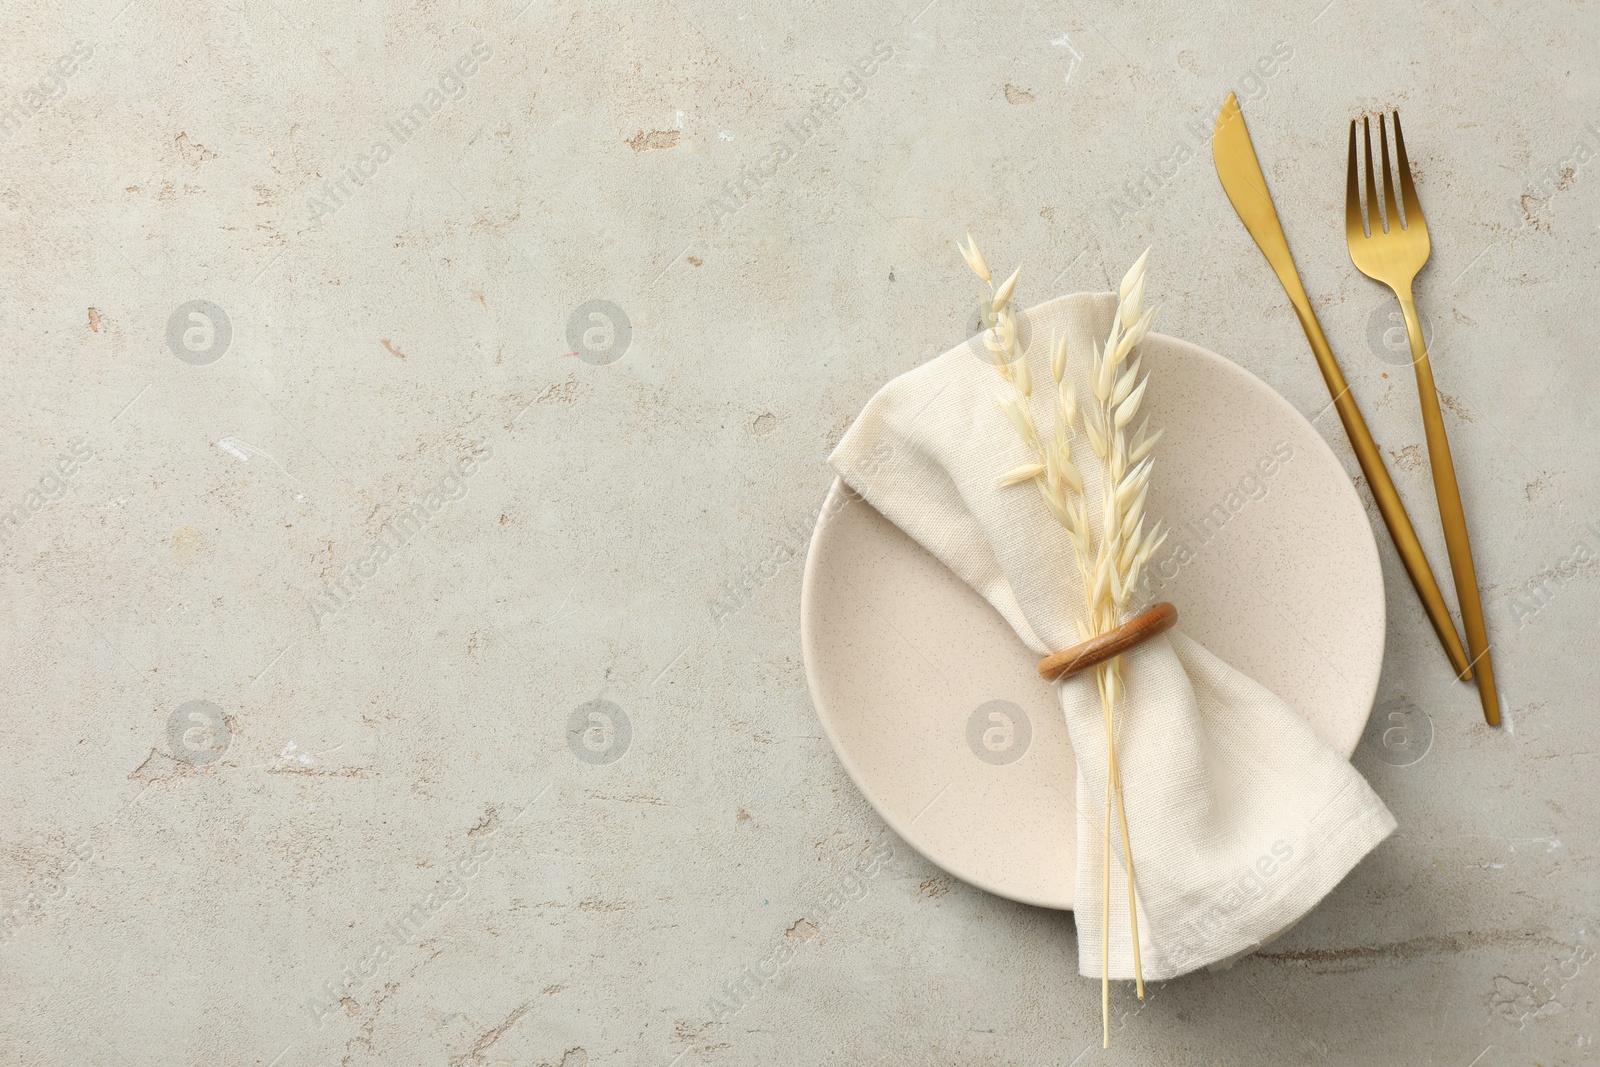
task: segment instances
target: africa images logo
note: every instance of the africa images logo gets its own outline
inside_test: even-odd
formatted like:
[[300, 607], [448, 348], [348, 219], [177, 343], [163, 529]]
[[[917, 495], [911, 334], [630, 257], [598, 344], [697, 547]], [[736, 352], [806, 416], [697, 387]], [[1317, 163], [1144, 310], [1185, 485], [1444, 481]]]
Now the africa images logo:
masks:
[[804, 113], [785, 124], [784, 134], [772, 143], [770, 152], [744, 166], [737, 177], [724, 183], [721, 195], [710, 198], [706, 206], [712, 224], [719, 226], [742, 210], [755, 196], [824, 126], [827, 119], [841, 111], [848, 103], [859, 100], [867, 94], [868, 80], [895, 56], [893, 45], [879, 40], [867, 54], [846, 70], [835, 85], [826, 89]]
[[1172, 527], [1172, 547], [1145, 572], [1145, 583], [1151, 596], [1161, 595], [1168, 583], [1176, 580], [1182, 568], [1190, 564], [1209, 543], [1252, 501], [1263, 499], [1270, 490], [1270, 483], [1295, 455], [1294, 446], [1286, 440], [1273, 445], [1269, 453], [1262, 454], [1251, 468], [1201, 517]]
[[421, 132], [429, 120], [440, 113], [447, 102], [459, 100], [467, 94], [467, 79], [478, 72], [480, 62], [486, 61], [494, 54], [489, 45], [479, 41], [439, 74], [435, 82], [408, 107], [386, 123], [385, 128], [389, 136], [378, 137], [367, 152], [360, 152], [333, 177], [323, 179], [320, 188], [322, 196], [311, 195], [307, 202], [313, 225], [321, 226], [326, 216], [333, 214], [353, 198], [354, 188], [362, 187], [378, 175], [380, 167], [394, 158], [396, 145], [408, 143]]
[[0, 542], [8, 542], [37, 513], [47, 505], [65, 497], [69, 489], [69, 480], [82, 469], [83, 464], [95, 453], [87, 439], [79, 439], [57, 458], [54, 463], [47, 466], [36, 483], [25, 492], [17, 506], [7, 511], [0, 511]]
[[395, 508], [393, 517], [382, 526], [366, 551], [349, 560], [331, 580], [324, 580], [322, 594], [312, 596], [308, 601], [315, 626], [320, 628], [325, 618], [336, 615], [350, 604], [358, 593], [370, 582], [450, 503], [465, 496], [468, 490], [468, 481], [493, 452], [487, 443], [474, 447], [468, 455], [458, 457], [424, 495], [401, 503]]
[[67, 80], [92, 58], [95, 46], [93, 42], [76, 41], [71, 51], [58, 57], [34, 82], [9, 99], [0, 99], [0, 141], [9, 141], [27, 126], [29, 121], [54, 101], [65, 95], [68, 87]]

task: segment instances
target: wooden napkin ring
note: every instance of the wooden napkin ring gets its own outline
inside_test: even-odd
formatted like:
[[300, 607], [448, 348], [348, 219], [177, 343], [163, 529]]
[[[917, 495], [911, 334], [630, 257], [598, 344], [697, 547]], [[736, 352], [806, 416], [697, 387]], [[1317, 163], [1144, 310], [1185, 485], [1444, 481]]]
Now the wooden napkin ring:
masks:
[[1171, 628], [1177, 621], [1177, 610], [1172, 603], [1161, 602], [1106, 633], [1040, 660], [1037, 668], [1040, 675], [1048, 681], [1055, 681], [1076, 674], [1125, 652]]

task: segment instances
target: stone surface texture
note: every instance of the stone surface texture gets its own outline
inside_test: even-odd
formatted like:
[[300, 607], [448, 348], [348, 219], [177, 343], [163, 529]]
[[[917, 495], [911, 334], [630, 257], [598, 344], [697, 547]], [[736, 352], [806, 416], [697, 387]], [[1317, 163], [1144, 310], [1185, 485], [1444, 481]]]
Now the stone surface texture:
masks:
[[[1600, 537], [1593, 311], [1600, 294], [1600, 14], [1594, 3], [986, 4], [971, 2], [330, 4], [293, 0], [12, 0], [7, 9], [0, 122], [0, 529], [4, 702], [0, 726], [0, 1064], [170, 1065], [1219, 1064], [1573, 1064], [1595, 1057], [1597, 991], [1597, 586]], [[975, 292], [955, 242], [970, 227], [997, 267], [1025, 264], [1020, 301], [1106, 287], [1149, 244], [1160, 328], [1235, 359], [1285, 395], [1356, 470], [1289, 304], [1223, 197], [1209, 158], [1211, 116], [1229, 90], [1239, 95], [1307, 286], [1435, 562], [1445, 560], [1412, 378], [1392, 298], [1351, 266], [1341, 238], [1346, 122], [1399, 106], [1435, 247], [1418, 287], [1472, 529], [1508, 725], [1487, 730], [1470, 687], [1455, 684], [1387, 538], [1388, 652], [1373, 725], [1353, 760], [1396, 813], [1401, 829], [1290, 934], [1229, 970], [1114, 993], [1114, 1048], [1099, 1051], [1099, 986], [1077, 976], [1073, 917], [1007, 902], [954, 881], [884, 831], [823, 740], [805, 688], [797, 619], [804, 544], [831, 478], [824, 457], [875, 388], [964, 337]]]

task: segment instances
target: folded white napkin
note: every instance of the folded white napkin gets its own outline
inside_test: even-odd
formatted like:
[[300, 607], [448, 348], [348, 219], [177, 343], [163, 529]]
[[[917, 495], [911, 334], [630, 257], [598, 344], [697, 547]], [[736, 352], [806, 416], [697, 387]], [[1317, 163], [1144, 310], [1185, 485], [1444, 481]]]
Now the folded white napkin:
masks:
[[[1358, 773], [1279, 698], [1175, 629], [1124, 655], [1125, 692], [1117, 705], [1117, 744], [1136, 879], [1143, 974], [1148, 979], [1165, 979], [1247, 952], [1294, 924], [1395, 828], [1395, 819]], [[829, 460], [850, 487], [985, 597], [1039, 656], [1078, 644], [1084, 596], [1070, 541], [1031, 487], [1000, 488], [1001, 475], [1033, 460], [993, 398], [1010, 393], [981, 355], [982, 339], [969, 342], [891, 381], [870, 401]], [[1077, 761], [1077, 919], [1080, 973], [1100, 978], [1106, 738], [1093, 671], [1057, 684]], [[1030, 335], [1025, 353], [1035, 382], [1049, 382], [1049, 339], [1063, 333], [1070, 339], [1069, 371], [1086, 397], [1090, 344], [1106, 337], [1116, 305], [1115, 294], [1080, 294], [1051, 301], [1025, 313]], [[1134, 977], [1121, 837], [1114, 829], [1110, 933], [1110, 977]], [[1080, 462], [1088, 500], [1100, 499], [1097, 463]], [[1041, 428], [1053, 425], [1047, 399], [1032, 412]], [[1088, 443], [1077, 437], [1072, 454], [1092, 458]], [[1157, 464], [1181, 462], [1157, 446]], [[1169, 343], [1152, 333], [1142, 346]]]

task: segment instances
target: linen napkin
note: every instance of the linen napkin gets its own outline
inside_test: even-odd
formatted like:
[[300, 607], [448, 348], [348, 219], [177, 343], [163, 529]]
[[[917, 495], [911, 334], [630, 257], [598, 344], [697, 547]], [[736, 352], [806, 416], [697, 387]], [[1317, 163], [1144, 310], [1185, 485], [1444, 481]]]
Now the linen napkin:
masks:
[[[1125, 691], [1117, 705], [1117, 745], [1135, 872], [1142, 967], [1146, 979], [1166, 979], [1251, 951], [1299, 920], [1396, 826], [1394, 818], [1360, 775], [1282, 700], [1181, 633], [1181, 626], [1124, 654]], [[874, 395], [828, 462], [852, 488], [988, 600], [1039, 657], [1078, 644], [1084, 594], [1069, 540], [1031, 486], [1000, 488], [1002, 474], [1032, 459], [994, 400], [1008, 391], [986, 359], [981, 336], [899, 376]], [[1078, 764], [1076, 898], [1080, 974], [1100, 978], [1107, 743], [1093, 670], [1056, 684]], [[1065, 333], [1079, 396], [1088, 396], [1087, 370], [1092, 342], [1107, 336], [1117, 297], [1109, 293], [1066, 296], [1027, 311], [1024, 355], [1035, 382], [1049, 382], [1050, 339]], [[1113, 828], [1109, 976], [1134, 977], [1125, 870], [1119, 835]], [[1073, 444], [1090, 502], [1099, 500], [1098, 467], [1086, 441], [1075, 431]], [[1053, 423], [1048, 401], [1037, 396], [1033, 415], [1043, 433]], [[1145, 349], [1170, 342], [1152, 333], [1141, 343]], [[1180, 461], [1157, 446], [1156, 464]]]

